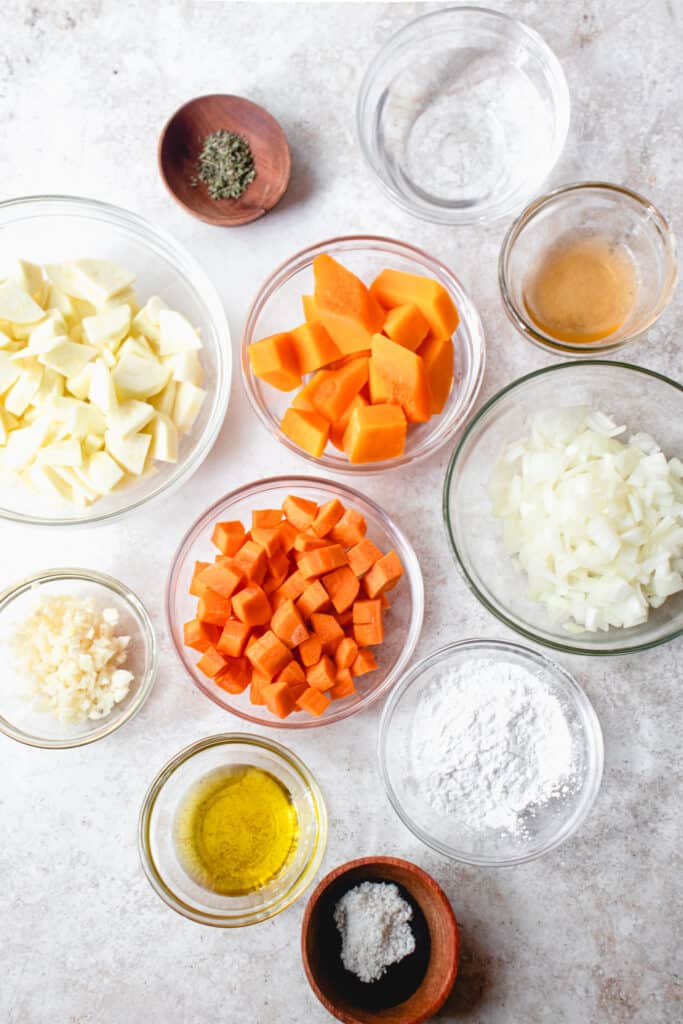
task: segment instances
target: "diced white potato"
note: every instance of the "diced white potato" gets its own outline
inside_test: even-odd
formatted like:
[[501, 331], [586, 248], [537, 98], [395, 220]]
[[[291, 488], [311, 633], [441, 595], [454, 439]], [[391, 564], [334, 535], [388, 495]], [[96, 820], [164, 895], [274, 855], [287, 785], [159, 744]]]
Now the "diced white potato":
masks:
[[101, 495], [108, 494], [123, 478], [125, 474], [123, 469], [119, 465], [106, 451], [99, 451], [92, 454], [87, 463], [84, 471], [91, 486]]
[[160, 312], [169, 308], [165, 302], [158, 296], [151, 296], [139, 312], [135, 316], [133, 322], [133, 327], [146, 337], [158, 345], [160, 334]]
[[158, 357], [148, 341], [143, 336], [130, 335], [119, 348], [118, 353], [119, 358], [128, 355], [134, 355], [143, 359], [150, 359], [157, 363]]
[[85, 338], [89, 344], [98, 347], [105, 345], [116, 348], [128, 334], [131, 321], [131, 314], [128, 305], [121, 305], [109, 311], [100, 313], [83, 319], [82, 325]]
[[99, 434], [87, 434], [82, 442], [82, 448], [85, 456], [89, 456], [104, 449], [104, 437]]
[[104, 434], [106, 427], [106, 419], [100, 410], [86, 402], [77, 402], [66, 421], [65, 426], [70, 435], [77, 438], [83, 438], [90, 434]]
[[65, 292], [54, 283], [49, 283], [45, 306], [52, 311], [57, 311], [64, 317], [70, 320], [74, 319], [76, 315], [76, 311], [72, 301], [68, 294]]
[[13, 430], [9, 435], [4, 452], [4, 467], [16, 471], [23, 469], [32, 463], [37, 453], [45, 441], [49, 432], [49, 423], [46, 417], [42, 417], [35, 423], [29, 426]]
[[73, 493], [70, 485], [64, 480], [48, 465], [34, 463], [28, 471], [28, 479], [38, 491], [50, 497], [56, 497], [69, 503], [73, 503]]
[[165, 367], [155, 360], [151, 359], [145, 359], [131, 353], [122, 354], [112, 372], [113, 381], [118, 395], [124, 398], [134, 398], [145, 399], [154, 395], [161, 391], [167, 383], [171, 374], [170, 368]]
[[187, 381], [197, 386], [201, 386], [203, 382], [203, 372], [197, 351], [187, 351], [168, 357], [164, 357], [163, 361], [164, 365], [169, 365], [172, 369], [172, 380], [179, 382]]
[[100, 305], [122, 291], [129, 288], [135, 282], [135, 274], [113, 261], [88, 258], [84, 258], [69, 263], [68, 268], [81, 291], [81, 295], [96, 305]]
[[6, 410], [17, 416], [22, 416], [33, 399], [41, 384], [43, 373], [42, 367], [36, 366], [30, 366], [23, 370], [5, 396], [4, 404]]
[[73, 500], [80, 505], [86, 505], [96, 500], [99, 496], [98, 492], [93, 488], [79, 469], [65, 466], [51, 466], [53, 472], [72, 488]]
[[7, 349], [13, 345], [13, 339], [9, 335], [2, 331], [0, 331], [0, 350]]
[[41, 363], [68, 378], [76, 376], [98, 353], [94, 347], [77, 343], [66, 339], [59, 339], [52, 347], [38, 357]]
[[179, 436], [177, 427], [169, 417], [157, 413], [148, 430], [152, 438], [150, 453], [153, 459], [166, 462], [175, 463], [178, 457], [178, 442]]
[[44, 368], [40, 386], [31, 400], [31, 404], [40, 410], [45, 403], [53, 396], [61, 396], [64, 392], [64, 378], [49, 368]]
[[30, 324], [38, 322], [45, 316], [45, 312], [41, 306], [14, 281], [8, 279], [0, 287], [0, 320], [5, 320], [13, 324]]
[[1, 408], [0, 409], [0, 448], [6, 444], [9, 433], [7, 423], [5, 417]]
[[151, 421], [156, 414], [154, 407], [150, 404], [133, 399], [129, 399], [120, 403], [107, 414], [107, 426], [108, 430], [125, 437], [140, 431]]
[[172, 416], [173, 421], [181, 433], [189, 433], [199, 413], [206, 394], [204, 390], [189, 382], [185, 381], [177, 384], [176, 396]]
[[85, 401], [89, 395], [92, 377], [92, 363], [87, 363], [82, 370], [74, 376], [66, 379], [66, 390], [80, 400]]
[[170, 380], [164, 388], [159, 394], [150, 399], [151, 404], [155, 407], [158, 412], [171, 418], [175, 403], [177, 388], [176, 381]]
[[11, 355], [3, 350], [0, 353], [0, 396], [12, 387], [20, 375], [21, 371], [20, 367], [14, 362]]
[[197, 350], [202, 347], [197, 333], [188, 320], [181, 314], [171, 310], [163, 310], [159, 311], [159, 351], [161, 355], [172, 355], [182, 352]]
[[44, 307], [48, 291], [48, 285], [43, 273], [42, 267], [27, 260], [19, 259], [12, 276], [19, 286], [33, 298], [35, 302]]
[[30, 330], [28, 344], [29, 349], [36, 354], [40, 354], [50, 348], [57, 338], [65, 338], [68, 333], [67, 326], [60, 312], [49, 311], [44, 320]]
[[117, 399], [114, 384], [110, 370], [101, 357], [91, 364], [92, 368], [88, 399], [103, 413], [109, 414], [117, 407]]
[[142, 433], [134, 434], [129, 437], [123, 437], [111, 431], [105, 431], [105, 448], [114, 459], [125, 469], [135, 475], [139, 475], [143, 472], [147, 455], [152, 439], [150, 435]]
[[128, 307], [131, 317], [135, 316], [139, 312], [140, 308], [137, 295], [133, 288], [128, 288], [114, 296], [98, 306], [98, 313], [106, 313], [124, 305]]
[[55, 288], [61, 293], [67, 296], [71, 299], [81, 297], [79, 289], [69, 265], [48, 263], [44, 265], [44, 269], [51, 286]]
[[82, 465], [83, 459], [81, 445], [77, 439], [67, 439], [49, 444], [41, 448], [37, 455], [37, 461], [43, 464], [54, 466], [67, 466], [76, 467]]

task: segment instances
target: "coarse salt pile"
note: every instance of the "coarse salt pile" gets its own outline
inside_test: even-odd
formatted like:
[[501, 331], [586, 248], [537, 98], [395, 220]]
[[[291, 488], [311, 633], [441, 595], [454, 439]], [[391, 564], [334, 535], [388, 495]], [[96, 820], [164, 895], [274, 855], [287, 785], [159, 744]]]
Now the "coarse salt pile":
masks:
[[30, 617], [16, 629], [11, 641], [17, 669], [29, 683], [29, 694], [36, 709], [48, 711], [61, 721], [71, 723], [101, 718], [109, 714], [114, 706], [126, 697], [134, 677], [131, 672], [122, 668], [126, 660], [130, 637], [116, 634], [120, 613], [114, 608], [97, 609], [93, 599], [64, 595], [40, 597]]
[[413, 915], [412, 907], [403, 899], [397, 886], [392, 883], [363, 882], [344, 894], [335, 906], [334, 920], [342, 939], [342, 949], [341, 956], [344, 967], [366, 983], [377, 981], [383, 976], [389, 966], [399, 962], [415, 951], [415, 939], [409, 923]]

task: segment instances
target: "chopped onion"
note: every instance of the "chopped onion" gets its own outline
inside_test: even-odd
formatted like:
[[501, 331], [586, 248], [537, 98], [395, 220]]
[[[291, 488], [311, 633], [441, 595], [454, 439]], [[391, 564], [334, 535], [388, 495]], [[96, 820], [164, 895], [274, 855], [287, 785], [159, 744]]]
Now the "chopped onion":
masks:
[[660, 607], [669, 596], [683, 589], [683, 462], [674, 457], [668, 460], [652, 437], [640, 431], [625, 442], [617, 438], [626, 431], [606, 414], [583, 405], [559, 410], [544, 410], [533, 417], [527, 437], [508, 443], [495, 464], [490, 488], [495, 516], [503, 520], [503, 541], [506, 549], [528, 576], [529, 596], [545, 605], [552, 618], [574, 634], [637, 626], [647, 620], [650, 607]]

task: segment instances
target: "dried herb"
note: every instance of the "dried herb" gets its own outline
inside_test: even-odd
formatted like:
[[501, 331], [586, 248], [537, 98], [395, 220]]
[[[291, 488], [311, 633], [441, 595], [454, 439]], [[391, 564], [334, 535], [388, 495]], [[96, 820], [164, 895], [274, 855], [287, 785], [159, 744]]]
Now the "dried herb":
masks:
[[199, 180], [206, 183], [211, 199], [239, 198], [256, 176], [252, 151], [247, 141], [238, 134], [222, 129], [210, 134], [205, 138], [198, 162], [198, 175], [190, 179], [190, 184], [195, 188]]

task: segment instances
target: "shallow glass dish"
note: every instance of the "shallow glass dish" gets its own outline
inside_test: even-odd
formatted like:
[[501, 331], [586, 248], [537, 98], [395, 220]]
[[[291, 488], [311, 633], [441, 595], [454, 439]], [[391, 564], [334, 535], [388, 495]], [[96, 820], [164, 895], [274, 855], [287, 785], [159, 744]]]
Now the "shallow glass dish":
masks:
[[568, 132], [570, 104], [567, 82], [560, 63], [540, 35], [516, 19], [496, 11], [463, 5], [444, 8], [420, 16], [391, 37], [368, 67], [361, 83], [357, 104], [357, 127], [362, 153], [388, 196], [402, 208], [417, 217], [444, 224], [482, 223], [506, 216], [520, 208], [538, 189], [558, 159]]
[[[274, 437], [297, 455], [318, 467], [324, 467], [338, 473], [369, 474], [406, 465], [432, 454], [462, 427], [473, 407], [482, 383], [485, 365], [485, 341], [481, 321], [472, 301], [454, 274], [443, 264], [418, 248], [403, 242], [377, 236], [348, 236], [321, 242], [298, 253], [275, 270], [261, 287], [247, 315], [241, 343], [242, 373], [248, 398], [258, 418]], [[278, 332], [296, 327], [304, 321], [301, 296], [314, 290], [312, 264], [315, 257], [324, 253], [332, 255], [368, 284], [385, 267], [434, 278], [446, 288], [458, 310], [460, 322], [453, 337], [455, 353], [455, 381], [442, 414], [432, 416], [427, 423], [409, 425], [404, 456], [375, 463], [351, 464], [346, 457], [329, 443], [321, 457], [316, 458], [295, 445], [281, 430], [280, 421], [296, 392], [284, 393], [259, 380], [252, 372], [248, 352], [251, 342]]]
[[[589, 357], [619, 348], [638, 337], [656, 321], [670, 300], [677, 278], [676, 238], [662, 214], [644, 197], [626, 188], [603, 182], [586, 182], [573, 184], [557, 189], [531, 203], [508, 230], [502, 246], [499, 261], [499, 282], [505, 310], [512, 323], [528, 340], [545, 349], [578, 357]], [[635, 271], [636, 292], [631, 310], [619, 328], [605, 337], [593, 342], [575, 342], [560, 340], [545, 332], [531, 319], [524, 300], [524, 292], [529, 276], [542, 261], [544, 253], [564, 238], [574, 240], [587, 237], [599, 239], [628, 257]]]
[[222, 424], [228, 404], [231, 379], [231, 350], [229, 329], [218, 295], [201, 267], [172, 237], [137, 215], [117, 207], [90, 199], [61, 196], [43, 196], [8, 200], [0, 204], [0, 278], [7, 264], [19, 257], [42, 263], [59, 262], [84, 256], [114, 260], [136, 273], [136, 290], [143, 301], [156, 293], [175, 309], [185, 315], [200, 330], [202, 342], [201, 359], [205, 374], [206, 399], [190, 434], [181, 440], [177, 463], [155, 463], [155, 470], [101, 498], [84, 510], [54, 503], [28, 489], [0, 484], [0, 517], [34, 524], [78, 526], [83, 523], [110, 522], [179, 487], [195, 472], [212, 447]]
[[[156, 675], [158, 654], [156, 637], [148, 612], [137, 596], [123, 584], [107, 575], [89, 570], [57, 568], [35, 574], [15, 584], [0, 594], [0, 648], [3, 664], [2, 684], [0, 688], [0, 732], [17, 741], [36, 747], [59, 749], [81, 746], [106, 737], [132, 718], [141, 708], [149, 695]], [[14, 668], [11, 650], [14, 631], [23, 623], [41, 597], [55, 597], [62, 595], [93, 598], [98, 609], [115, 608], [121, 616], [116, 633], [131, 636], [127, 661], [123, 667], [133, 673], [134, 678], [127, 695], [106, 717], [75, 723], [63, 723], [46, 711], [34, 710], [26, 694], [26, 680]]]
[[[495, 640], [470, 639], [445, 646], [413, 666], [393, 692], [384, 709], [380, 726], [379, 745], [380, 768], [390, 801], [404, 824], [424, 843], [451, 859], [481, 866], [501, 867], [527, 862], [553, 850], [577, 831], [597, 797], [602, 777], [604, 752], [600, 725], [591, 704], [581, 688], [565, 670], [541, 654], [517, 644]], [[572, 783], [534, 813], [528, 815], [522, 835], [511, 835], [491, 828], [473, 833], [458, 823], [457, 815], [447, 819], [433, 811], [420, 792], [418, 784], [419, 770], [413, 748], [413, 730], [415, 715], [425, 688], [442, 671], [457, 670], [474, 658], [522, 666], [537, 679], [539, 694], [550, 695], [559, 701], [570, 734], [573, 775]]]
[[659, 609], [651, 608], [647, 622], [635, 627], [572, 635], [551, 619], [544, 606], [527, 596], [527, 577], [504, 549], [502, 521], [494, 518], [489, 491], [492, 468], [504, 445], [526, 433], [530, 417], [543, 409], [588, 405], [611, 416], [627, 428], [626, 436], [643, 430], [652, 436], [668, 458], [683, 453], [683, 386], [659, 374], [627, 363], [592, 360], [557, 364], [519, 378], [490, 399], [473, 418], [454, 451], [447, 470], [443, 495], [443, 512], [449, 542], [457, 564], [477, 599], [501, 621], [530, 640], [570, 653], [589, 655], [616, 655], [642, 650], [667, 642], [683, 633], [683, 592], [670, 596]]
[[[274, 917], [295, 902], [311, 883], [321, 863], [327, 840], [327, 814], [322, 794], [315, 779], [305, 764], [288, 749], [272, 740], [250, 734], [228, 733], [202, 739], [181, 751], [162, 768], [149, 787], [141, 809], [138, 834], [139, 850], [144, 871], [155, 892], [172, 909], [197, 923], [227, 928], [251, 925]], [[240, 896], [223, 895], [207, 889], [190, 878], [179, 860], [174, 843], [175, 818], [180, 804], [189, 790], [207, 774], [216, 769], [231, 765], [252, 765], [271, 773], [289, 792], [298, 816], [299, 836], [295, 854], [275, 878], [254, 893]]]
[[[166, 590], [166, 608], [167, 622], [177, 653], [196, 686], [208, 697], [226, 710], [253, 723], [287, 729], [316, 728], [344, 719], [368, 707], [388, 692], [408, 665], [420, 635], [424, 609], [424, 590], [421, 570], [413, 548], [400, 527], [374, 502], [347, 486], [311, 477], [284, 476], [271, 478], [238, 489], [220, 499], [196, 520], [185, 535], [173, 559]], [[235, 695], [226, 692], [196, 669], [199, 654], [183, 644], [183, 624], [194, 617], [197, 601], [188, 592], [196, 560], [212, 561], [216, 551], [211, 542], [212, 528], [217, 521], [240, 519], [246, 526], [250, 523], [252, 510], [260, 508], [279, 508], [290, 493], [321, 503], [336, 497], [344, 504], [361, 512], [367, 520], [367, 536], [384, 551], [394, 548], [403, 565], [404, 575], [391, 593], [391, 610], [387, 612], [385, 642], [375, 651], [379, 669], [357, 679], [358, 690], [354, 695], [334, 701], [319, 719], [297, 711], [284, 720], [277, 718], [266, 707], [250, 704], [248, 692]]]

